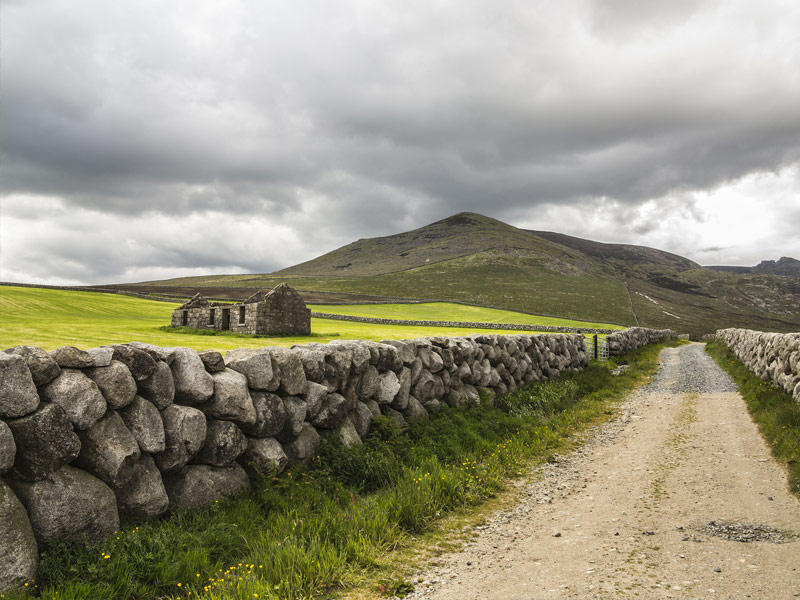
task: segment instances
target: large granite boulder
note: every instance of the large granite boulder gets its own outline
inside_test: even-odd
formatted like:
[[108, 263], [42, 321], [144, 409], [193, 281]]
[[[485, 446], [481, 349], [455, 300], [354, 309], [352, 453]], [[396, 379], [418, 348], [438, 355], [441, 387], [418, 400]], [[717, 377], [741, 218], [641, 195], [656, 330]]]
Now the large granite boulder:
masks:
[[175, 387], [171, 369], [167, 363], [162, 361], [157, 361], [152, 374], [148, 377], [137, 382], [137, 391], [140, 396], [151, 402], [161, 411], [174, 401], [175, 395]]
[[129, 370], [123, 362], [112, 360], [108, 366], [86, 369], [85, 374], [96, 383], [104, 397], [109, 408], [115, 410], [121, 409], [132, 402], [137, 392], [137, 385]]
[[38, 407], [40, 400], [32, 376], [25, 359], [21, 355], [14, 354], [0, 353], [0, 418], [6, 419], [20, 417], [33, 412]]
[[208, 401], [201, 406], [201, 410], [210, 418], [234, 421], [238, 424], [245, 425], [252, 425], [256, 423], [257, 416], [253, 401], [249, 393], [246, 376], [232, 369], [226, 369], [225, 371], [213, 374], [214, 393]]
[[255, 474], [269, 475], [272, 474], [276, 475], [281, 473], [285, 468], [288, 463], [288, 459], [281, 445], [275, 438], [270, 437], [268, 438], [247, 438], [247, 449], [238, 459], [239, 463], [249, 472]]
[[373, 398], [380, 404], [388, 404], [392, 402], [400, 390], [400, 383], [396, 374], [391, 371], [380, 374], [377, 389]]
[[36, 540], [25, 508], [7, 484], [0, 480], [0, 594], [21, 588], [26, 584], [33, 581], [38, 567], [38, 552]]
[[98, 477], [113, 488], [119, 488], [129, 480], [133, 473], [133, 468], [140, 456], [140, 448], [134, 436], [127, 428], [119, 414], [110, 410], [106, 415], [94, 425], [78, 434], [81, 441], [81, 449], [79, 455], [74, 464]]
[[256, 420], [254, 424], [245, 424], [240, 427], [248, 436], [265, 438], [272, 437], [282, 430], [287, 419], [287, 411], [283, 399], [276, 395], [269, 392], [259, 391], [252, 391], [251, 396], [256, 413]]
[[9, 473], [11, 477], [32, 481], [41, 479], [71, 462], [78, 456], [80, 449], [80, 441], [73, 428], [65, 411], [57, 404], [45, 403], [33, 413], [20, 418], [6, 421], [13, 435], [16, 447], [15, 462]]
[[209, 399], [214, 392], [214, 379], [206, 370], [202, 361], [194, 350], [187, 348], [174, 348], [173, 353], [173, 360], [170, 366], [173, 377], [176, 403], [191, 406], [202, 403]]
[[245, 472], [240, 465], [235, 464], [227, 467], [217, 467], [206, 465], [189, 465], [177, 472], [165, 477], [164, 484], [170, 501], [169, 508], [170, 512], [188, 508], [196, 508], [213, 504], [219, 500], [232, 498], [249, 490], [249, 481]]
[[154, 455], [155, 462], [162, 472], [167, 472], [179, 469], [185, 465], [198, 453], [205, 441], [207, 424], [204, 414], [196, 408], [174, 404], [169, 406], [161, 413], [165, 434], [165, 450]]
[[76, 430], [85, 430], [95, 424], [105, 413], [107, 409], [107, 403], [96, 383], [79, 370], [65, 368], [58, 377], [48, 384], [39, 389], [43, 399], [56, 404], [63, 408]]
[[255, 390], [275, 392], [279, 386], [279, 379], [273, 369], [271, 355], [267, 350], [245, 349], [236, 349], [226, 352], [225, 359], [226, 366], [245, 375], [249, 387]]
[[40, 547], [56, 540], [68, 543], [82, 543], [99, 540], [119, 529], [119, 517], [113, 491], [99, 479], [80, 469], [66, 466], [43, 479], [33, 482], [13, 480], [7, 481], [27, 510], [35, 536]]
[[164, 487], [161, 475], [152, 457], [148, 454], [143, 454], [134, 466], [132, 475], [126, 484], [114, 491], [120, 516], [125, 519], [140, 520], [157, 517], [167, 511], [169, 503], [168, 497]]
[[348, 410], [348, 404], [345, 398], [341, 394], [335, 393], [326, 394], [320, 409], [315, 416], [311, 419], [311, 423], [316, 427], [327, 429], [335, 429], [342, 425], [347, 416]]
[[273, 362], [273, 370], [277, 370], [281, 390], [287, 395], [298, 395], [304, 393], [306, 386], [306, 377], [302, 362], [297, 354], [291, 350], [282, 348], [271, 348], [270, 352]]
[[49, 353], [37, 347], [29, 346], [18, 346], [5, 350], [5, 353], [19, 355], [25, 360], [33, 379], [35, 385], [40, 386], [50, 382], [60, 374], [61, 370], [59, 366]]
[[207, 431], [204, 445], [194, 460], [195, 463], [216, 466], [227, 466], [233, 463], [247, 448], [247, 442], [244, 434], [233, 422], [220, 420], [210, 420], [207, 424]]
[[140, 396], [136, 396], [133, 402], [118, 413], [136, 440], [142, 452], [154, 454], [165, 451], [165, 432], [161, 414], [154, 404]]
[[113, 359], [121, 362], [125, 364], [134, 378], [137, 382], [151, 377], [156, 367], [156, 360], [151, 353], [141, 347], [129, 344], [110, 345], [113, 350]]

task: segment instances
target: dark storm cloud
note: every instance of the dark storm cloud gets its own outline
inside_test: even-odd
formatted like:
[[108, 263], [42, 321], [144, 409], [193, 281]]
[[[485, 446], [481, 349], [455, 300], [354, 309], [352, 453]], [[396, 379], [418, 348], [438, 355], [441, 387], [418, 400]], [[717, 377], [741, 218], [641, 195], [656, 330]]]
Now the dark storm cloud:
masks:
[[[223, 260], [189, 240], [180, 252], [161, 245], [131, 250], [130, 260], [145, 264], [264, 270], [306, 258], [352, 238], [398, 232], [465, 209], [503, 218], [551, 205], [574, 206], [593, 198], [612, 198], [625, 207], [692, 190], [711, 190], [754, 172], [777, 171], [800, 161], [800, 53], [798, 9], [784, 5], [771, 11], [748, 3], [680, 0], [668, 3], [644, 3], [631, 0], [575, 0], [556, 5], [548, 2], [291, 2], [164, 3], [148, 0], [121, 3], [43, 0], [5, 3], [2, 22], [3, 82], [0, 92], [0, 177], [5, 197], [20, 197], [9, 210], [16, 214], [39, 197], [55, 197], [66, 211], [81, 208], [126, 237], [124, 224], [161, 215], [165, 220], [224, 213], [234, 220], [253, 215], [271, 227], [285, 226], [305, 233], [294, 255]], [[98, 279], [119, 271], [123, 256], [87, 268]], [[643, 236], [659, 226], [657, 216], [629, 223]], [[64, 255], [82, 265], [93, 249], [74, 245]], [[618, 219], [632, 219], [630, 211], [620, 210]], [[55, 241], [41, 253], [60, 251]], [[35, 221], [48, 216], [33, 210]]]

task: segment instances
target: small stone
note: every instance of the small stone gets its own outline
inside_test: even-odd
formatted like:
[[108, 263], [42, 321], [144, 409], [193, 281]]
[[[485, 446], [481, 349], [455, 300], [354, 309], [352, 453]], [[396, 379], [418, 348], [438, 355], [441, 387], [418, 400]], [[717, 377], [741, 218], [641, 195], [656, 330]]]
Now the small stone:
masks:
[[562, 536], [561, 532], [556, 532], [553, 537], [554, 537], [558, 538]]
[[718, 573], [722, 573], [720, 572], [722, 571], [720, 567], [715, 567], [714, 570], [714, 572]]
[[225, 362], [220, 352], [211, 350], [199, 352], [198, 355], [209, 373], [215, 373], [224, 371], [226, 367]]

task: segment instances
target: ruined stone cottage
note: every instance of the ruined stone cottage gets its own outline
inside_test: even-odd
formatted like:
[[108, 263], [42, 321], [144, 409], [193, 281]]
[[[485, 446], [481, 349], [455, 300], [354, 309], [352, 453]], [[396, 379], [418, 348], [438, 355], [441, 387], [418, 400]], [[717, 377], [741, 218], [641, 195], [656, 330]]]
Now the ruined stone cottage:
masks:
[[310, 335], [310, 312], [299, 293], [284, 282], [271, 290], [260, 290], [242, 303], [232, 304], [209, 302], [199, 293], [172, 313], [171, 326], [176, 327], [184, 326], [200, 329], [211, 329], [261, 335]]

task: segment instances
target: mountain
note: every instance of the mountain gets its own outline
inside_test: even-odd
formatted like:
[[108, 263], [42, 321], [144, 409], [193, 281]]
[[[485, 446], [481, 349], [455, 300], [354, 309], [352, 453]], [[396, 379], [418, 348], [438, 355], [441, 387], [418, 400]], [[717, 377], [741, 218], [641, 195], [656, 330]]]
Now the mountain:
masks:
[[780, 331], [800, 331], [800, 280], [759, 273], [734, 273], [706, 268], [678, 255], [642, 246], [602, 243], [551, 232], [524, 230], [475, 213], [461, 213], [418, 229], [389, 236], [358, 240], [312, 260], [270, 274], [193, 277], [142, 284], [135, 286], [187, 294], [194, 289], [267, 287], [286, 281], [298, 289], [329, 293], [457, 301], [577, 319], [661, 328], [670, 327], [683, 332], [700, 334], [731, 326]]
[[800, 278], [800, 261], [790, 257], [782, 257], [776, 261], [772, 260], [765, 260], [753, 267], [725, 266], [710, 266], [706, 268], [714, 270], [738, 273], [750, 273], [769, 274], [788, 277]]

